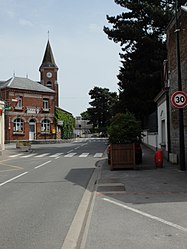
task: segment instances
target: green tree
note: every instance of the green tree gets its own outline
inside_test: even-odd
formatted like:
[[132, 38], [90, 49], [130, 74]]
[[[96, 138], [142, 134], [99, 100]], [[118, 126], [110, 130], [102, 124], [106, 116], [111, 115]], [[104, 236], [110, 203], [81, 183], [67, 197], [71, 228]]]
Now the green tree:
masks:
[[88, 111], [84, 111], [86, 112], [83, 112], [80, 114], [83, 120], [90, 120], [90, 117]]
[[122, 65], [118, 76], [119, 82], [118, 84], [120, 92], [119, 97], [119, 111], [123, 112], [127, 110], [134, 113], [142, 122], [144, 117], [156, 109], [154, 98], [161, 88], [161, 73], [163, 60], [166, 59], [166, 48], [165, 31], [173, 13], [172, 11], [173, 5], [173, 1], [155, 0], [148, 1], [130, 0], [114, 0], [116, 4], [120, 5], [125, 11], [115, 17], [107, 17], [107, 19], [112, 28], [104, 27], [104, 31], [108, 36], [108, 38], [120, 44], [122, 49], [121, 58]]
[[94, 87], [89, 93], [90, 97], [92, 101], [88, 103], [92, 106], [86, 110], [89, 116], [90, 123], [94, 124], [93, 125], [93, 128], [100, 132], [106, 132], [107, 128], [108, 124], [109, 126], [110, 121], [114, 114], [114, 107], [118, 100], [117, 93], [113, 92], [111, 92], [106, 88]]
[[57, 108], [55, 114], [55, 116], [56, 122], [61, 121], [63, 121], [62, 138], [67, 139], [72, 138], [73, 136], [73, 131], [75, 127], [75, 119], [72, 114], [65, 111], [59, 108]]

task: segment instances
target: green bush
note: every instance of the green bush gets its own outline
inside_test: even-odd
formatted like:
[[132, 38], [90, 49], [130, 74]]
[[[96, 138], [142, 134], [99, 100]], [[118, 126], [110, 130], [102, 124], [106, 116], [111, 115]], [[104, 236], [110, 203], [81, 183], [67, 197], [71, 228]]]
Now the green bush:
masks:
[[140, 122], [136, 120], [135, 116], [132, 113], [128, 112], [126, 113], [121, 113], [116, 115], [111, 122], [111, 123], [108, 129], [109, 138], [109, 142], [113, 144], [125, 144], [135, 142], [140, 138], [141, 134], [141, 129]]

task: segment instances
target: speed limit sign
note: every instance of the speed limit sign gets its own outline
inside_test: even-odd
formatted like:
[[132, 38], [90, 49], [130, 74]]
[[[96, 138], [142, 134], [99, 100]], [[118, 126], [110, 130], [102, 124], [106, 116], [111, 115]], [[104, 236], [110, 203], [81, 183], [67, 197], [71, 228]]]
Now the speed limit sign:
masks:
[[173, 93], [171, 97], [171, 101], [173, 105], [177, 108], [184, 108], [187, 104], [187, 94], [186, 96], [185, 92], [181, 91], [177, 91]]

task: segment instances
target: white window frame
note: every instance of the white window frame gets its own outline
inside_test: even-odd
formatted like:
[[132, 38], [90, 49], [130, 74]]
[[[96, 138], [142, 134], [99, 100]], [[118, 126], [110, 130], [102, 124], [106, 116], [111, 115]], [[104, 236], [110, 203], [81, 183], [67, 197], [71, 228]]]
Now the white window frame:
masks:
[[49, 99], [45, 98], [43, 100], [43, 108], [45, 109], [49, 109]]
[[46, 119], [44, 119], [43, 121], [42, 119], [41, 126], [41, 132], [45, 132], [50, 133], [50, 120]]
[[17, 96], [19, 97], [16, 97], [18, 101], [15, 107], [15, 108], [20, 109], [24, 108], [23, 107], [23, 97], [21, 96]]
[[13, 125], [14, 126], [13, 129], [14, 132], [23, 132], [24, 130], [24, 123], [23, 119], [19, 118], [18, 118], [14, 120]]

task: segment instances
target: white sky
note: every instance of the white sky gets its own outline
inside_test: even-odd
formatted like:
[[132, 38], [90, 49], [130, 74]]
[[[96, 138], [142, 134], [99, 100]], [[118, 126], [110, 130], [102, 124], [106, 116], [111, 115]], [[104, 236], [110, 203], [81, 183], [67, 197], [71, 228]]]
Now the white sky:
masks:
[[106, 19], [106, 15], [115, 16], [125, 10], [111, 0], [0, 0], [0, 80], [6, 80], [12, 77], [14, 73], [19, 77], [26, 77], [27, 73], [29, 78], [36, 81], [40, 80], [39, 67], [42, 61], [48, 38], [48, 29], [50, 32], [50, 42], [56, 63], [59, 69], [58, 73], [59, 93], [59, 97], [60, 107], [70, 112], [75, 116], [79, 115], [89, 107], [90, 97], [88, 93], [95, 86], [108, 88], [112, 91], [118, 91], [117, 76], [121, 65], [119, 54], [120, 50], [120, 45], [109, 40], [107, 36], [103, 31], [103, 26], [109, 26]]

